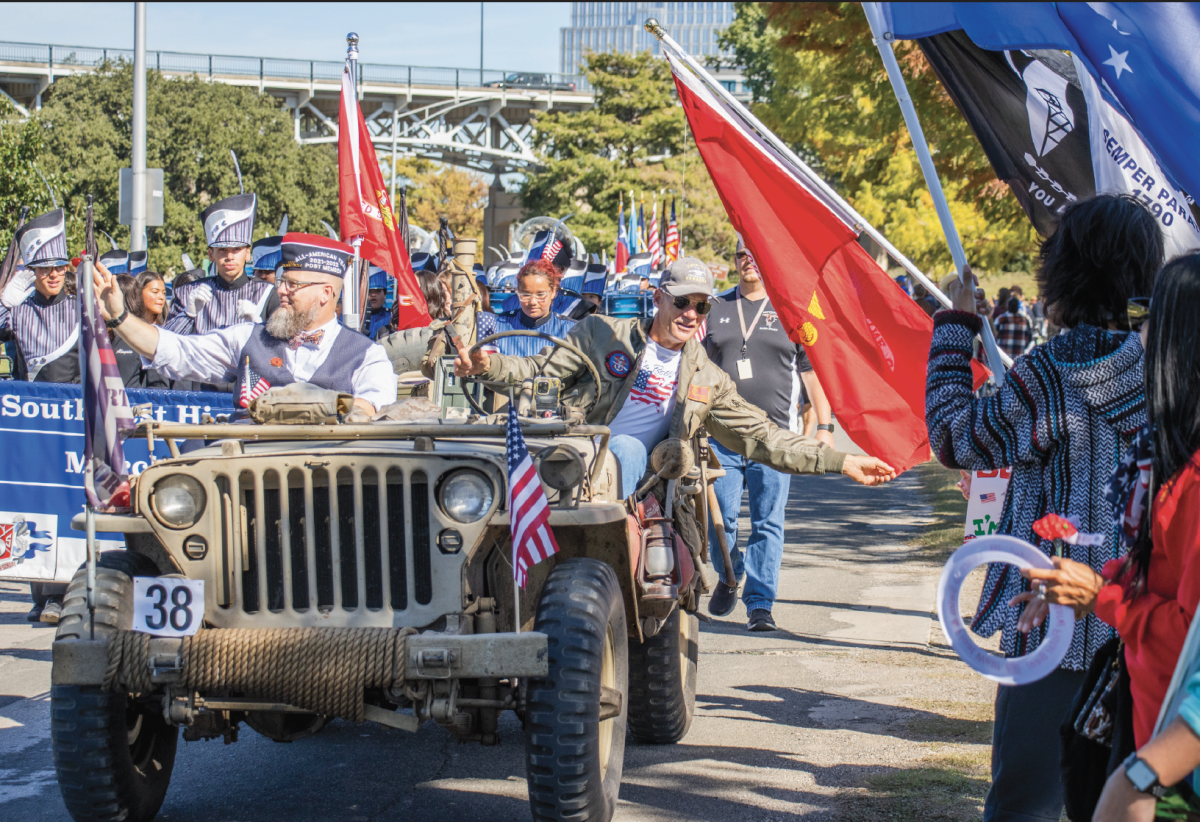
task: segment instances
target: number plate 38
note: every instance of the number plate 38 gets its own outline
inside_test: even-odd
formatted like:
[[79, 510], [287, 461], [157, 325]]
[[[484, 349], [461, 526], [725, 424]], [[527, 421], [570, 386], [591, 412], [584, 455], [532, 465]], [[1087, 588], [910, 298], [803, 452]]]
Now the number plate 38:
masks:
[[200, 629], [204, 615], [204, 581], [172, 578], [148, 577], [134, 577], [134, 606], [133, 630], [158, 636], [177, 637], [194, 635]]

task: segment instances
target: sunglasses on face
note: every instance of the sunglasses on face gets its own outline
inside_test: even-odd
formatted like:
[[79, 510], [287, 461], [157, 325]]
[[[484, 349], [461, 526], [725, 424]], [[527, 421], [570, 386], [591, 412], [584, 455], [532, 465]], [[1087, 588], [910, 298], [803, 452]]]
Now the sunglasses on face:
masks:
[[696, 313], [700, 316], [705, 316], [711, 310], [711, 304], [706, 300], [698, 302], [692, 302], [687, 296], [677, 296], [672, 298], [673, 305], [678, 310], [685, 311], [690, 307], [695, 309]]

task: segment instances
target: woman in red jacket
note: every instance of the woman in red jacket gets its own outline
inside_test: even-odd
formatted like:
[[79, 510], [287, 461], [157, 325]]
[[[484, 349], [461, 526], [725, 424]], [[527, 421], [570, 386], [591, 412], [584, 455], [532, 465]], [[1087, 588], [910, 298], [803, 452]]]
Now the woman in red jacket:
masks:
[[[1133, 451], [1118, 469], [1109, 488], [1122, 487], [1125, 492], [1113, 495], [1117, 522], [1129, 551], [1123, 558], [1110, 560], [1100, 576], [1084, 564], [1054, 557], [1055, 570], [1029, 570], [1022, 573], [1034, 582], [1034, 591], [1017, 597], [1015, 601], [1036, 599], [1071, 606], [1079, 619], [1091, 612], [1116, 629], [1124, 643], [1132, 693], [1134, 734], [1138, 748], [1149, 742], [1167, 688], [1200, 597], [1200, 356], [1200, 253], [1172, 260], [1157, 277], [1148, 320], [1142, 330], [1148, 425], [1136, 436]], [[1044, 618], [1045, 608], [1029, 608], [1034, 613], [1023, 629]]]

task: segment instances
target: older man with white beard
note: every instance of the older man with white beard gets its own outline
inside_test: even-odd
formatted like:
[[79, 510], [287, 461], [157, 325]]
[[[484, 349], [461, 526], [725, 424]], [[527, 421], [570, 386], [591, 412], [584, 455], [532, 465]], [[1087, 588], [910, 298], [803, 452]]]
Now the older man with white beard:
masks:
[[348, 245], [316, 235], [289, 232], [281, 242], [282, 261], [276, 285], [281, 304], [265, 324], [247, 322], [199, 335], [185, 336], [148, 324], [128, 314], [120, 288], [105, 267], [97, 266], [95, 284], [106, 323], [152, 366], [170, 378], [215, 383], [234, 382], [234, 406], [248, 408], [253, 387], [261, 380], [273, 388], [301, 381], [354, 396], [355, 406], [369, 413], [397, 399], [397, 378], [382, 347], [337, 321], [336, 307], [345, 271], [354, 253]]

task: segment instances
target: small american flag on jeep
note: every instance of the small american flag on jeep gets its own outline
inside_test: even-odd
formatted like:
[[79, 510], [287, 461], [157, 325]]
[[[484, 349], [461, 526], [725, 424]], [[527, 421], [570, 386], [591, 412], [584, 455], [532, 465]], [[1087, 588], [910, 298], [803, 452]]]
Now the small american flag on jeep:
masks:
[[246, 356], [244, 366], [244, 370], [239, 401], [239, 405], [243, 408], [248, 408], [252, 401], [267, 391], [271, 386], [269, 382], [254, 371], [250, 365], [249, 357]]

